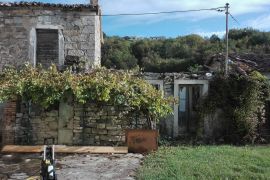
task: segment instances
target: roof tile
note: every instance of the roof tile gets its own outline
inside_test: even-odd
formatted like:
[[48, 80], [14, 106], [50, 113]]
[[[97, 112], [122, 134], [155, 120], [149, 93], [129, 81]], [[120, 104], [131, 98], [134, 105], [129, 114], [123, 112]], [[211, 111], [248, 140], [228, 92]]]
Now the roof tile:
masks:
[[88, 4], [56, 4], [50, 3], [32, 2], [0, 2], [0, 7], [51, 7], [55, 8], [70, 9], [79, 9], [86, 8], [97, 9], [97, 6], [95, 6]]

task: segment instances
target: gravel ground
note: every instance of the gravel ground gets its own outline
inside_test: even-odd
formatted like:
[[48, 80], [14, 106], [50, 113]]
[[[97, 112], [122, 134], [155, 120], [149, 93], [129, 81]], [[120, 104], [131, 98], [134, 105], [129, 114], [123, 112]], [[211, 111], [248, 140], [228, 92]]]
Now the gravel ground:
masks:
[[[57, 175], [59, 180], [131, 180], [135, 178], [136, 171], [141, 164], [143, 159], [143, 155], [137, 154], [133, 154], [119, 155], [115, 154], [111, 155], [79, 155], [57, 156]], [[40, 160], [40, 156], [36, 154], [30, 155], [0, 155], [0, 180], [4, 180], [8, 179], [13, 180], [23, 180], [28, 178], [31, 176], [36, 176], [39, 174]]]

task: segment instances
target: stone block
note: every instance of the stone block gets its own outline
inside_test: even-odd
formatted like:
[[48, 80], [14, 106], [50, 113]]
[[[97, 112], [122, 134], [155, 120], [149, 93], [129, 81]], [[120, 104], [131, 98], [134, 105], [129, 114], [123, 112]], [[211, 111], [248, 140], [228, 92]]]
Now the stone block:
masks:
[[58, 111], [49, 111], [51, 112], [46, 112], [46, 116], [51, 117], [57, 117], [58, 115]]
[[97, 134], [102, 135], [104, 135], [108, 133], [107, 130], [101, 130], [101, 129], [97, 131]]
[[[80, 49], [84, 50], [88, 50], [92, 48], [92, 46], [88, 43], [86, 42], [82, 42], [80, 46]], [[94, 51], [93, 49], [92, 51]]]
[[81, 117], [82, 115], [83, 117], [83, 112], [76, 111], [75, 110], [74, 115], [76, 118], [76, 119]]
[[95, 136], [95, 140], [100, 140], [100, 136]]
[[57, 121], [57, 117], [49, 117], [49, 116], [43, 119], [44, 122]]
[[119, 128], [117, 126], [109, 125], [107, 123], [106, 128], [108, 130], [118, 130]]
[[98, 123], [104, 124], [108, 122], [107, 121], [106, 116], [104, 116], [101, 118], [96, 120], [97, 124]]
[[[77, 43], [66, 43], [65, 45], [65, 49], [71, 50], [75, 50], [79, 48], [78, 47]], [[77, 108], [76, 110], [78, 110]]]
[[84, 51], [80, 50], [68, 50], [68, 55], [73, 56], [79, 56], [80, 57], [85, 55]]
[[124, 132], [120, 130], [109, 130], [108, 133], [108, 135], [116, 136], [117, 134], [119, 136], [124, 135]]
[[95, 18], [94, 17], [96, 16], [83, 16], [82, 18], [81, 16], [82, 22], [82, 24], [85, 25], [94, 25], [95, 23]]
[[98, 122], [97, 121], [96, 119], [93, 119], [89, 122], [94, 123]]
[[86, 145], [94, 145], [95, 143], [95, 138], [91, 138], [93, 137], [89, 138], [85, 138], [83, 144]]
[[106, 128], [106, 124], [97, 124], [97, 128], [100, 129], [105, 129]]
[[101, 141], [108, 141], [109, 137], [105, 135], [101, 135], [100, 138]]
[[100, 130], [93, 128], [92, 129], [92, 134], [98, 134], [98, 131]]
[[82, 130], [73, 130], [73, 133], [82, 133], [84, 131]]
[[51, 123], [50, 121], [48, 125], [49, 129], [53, 130], [57, 130], [58, 128], [58, 123], [56, 121], [52, 121]]
[[91, 26], [87, 25], [88, 26], [84, 26], [82, 30], [82, 33], [86, 34], [90, 34], [94, 32], [95, 32], [95, 26]]
[[92, 128], [86, 128], [85, 127], [84, 132], [87, 133], [91, 134], [92, 132]]
[[18, 113], [17, 112], [16, 117], [19, 118], [23, 117], [23, 113]]
[[81, 42], [85, 42], [93, 40], [90, 38], [93, 37], [88, 35], [90, 34], [81, 34], [79, 40]]
[[97, 128], [97, 124], [95, 123], [88, 123], [84, 126], [86, 127], [91, 128]]

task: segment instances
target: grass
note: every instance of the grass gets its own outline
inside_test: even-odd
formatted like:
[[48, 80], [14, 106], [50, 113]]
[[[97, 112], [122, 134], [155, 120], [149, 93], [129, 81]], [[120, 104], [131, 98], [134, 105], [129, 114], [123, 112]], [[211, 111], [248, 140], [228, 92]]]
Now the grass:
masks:
[[154, 180], [187, 179], [226, 179], [241, 179], [245, 180], [250, 179], [270, 179], [270, 147], [268, 146], [249, 147], [217, 146], [207, 146], [191, 147], [182, 146], [178, 147], [162, 147], [155, 153], [148, 155], [145, 160], [143, 165], [139, 170], [137, 177], [140, 180]]

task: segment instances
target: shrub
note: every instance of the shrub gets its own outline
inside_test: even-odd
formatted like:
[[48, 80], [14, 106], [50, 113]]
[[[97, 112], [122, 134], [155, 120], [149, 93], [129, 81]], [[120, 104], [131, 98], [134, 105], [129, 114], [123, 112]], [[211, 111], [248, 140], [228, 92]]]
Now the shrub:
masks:
[[227, 141], [235, 143], [254, 142], [258, 137], [258, 126], [260, 125], [263, 115], [262, 108], [266, 100], [269, 96], [269, 85], [267, 79], [262, 75], [258, 72], [252, 72], [247, 76], [235, 75], [231, 75], [227, 78], [220, 76], [215, 77], [210, 84], [210, 91], [208, 96], [202, 104], [200, 112], [201, 112], [202, 118], [209, 114], [213, 115], [216, 111], [218, 109], [222, 110], [226, 120], [223, 134], [222, 135]]
[[6, 69], [0, 76], [0, 101], [6, 101], [18, 96], [27, 101], [31, 101], [46, 108], [58, 102], [68, 94], [72, 94], [77, 101], [83, 104], [90, 102], [123, 106], [128, 106], [131, 111], [138, 112], [145, 115], [150, 120], [156, 120], [172, 112], [171, 105], [173, 98], [164, 98], [159, 90], [158, 91], [145, 81], [135, 76], [131, 73], [124, 71], [116, 71], [103, 68], [95, 70], [87, 74], [75, 74], [68, 70], [60, 73], [54, 65], [47, 70], [40, 68], [35, 68], [29, 65], [27, 65], [20, 70], [12, 69]]

